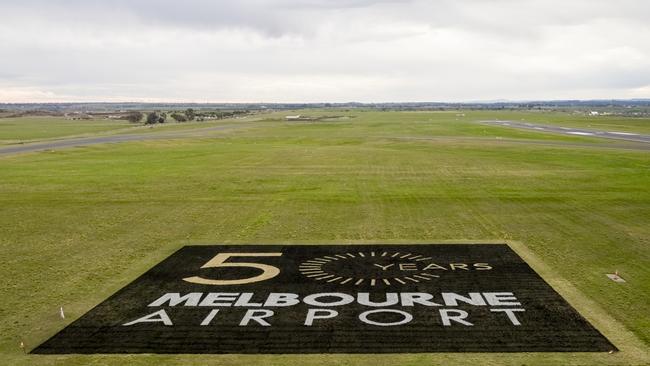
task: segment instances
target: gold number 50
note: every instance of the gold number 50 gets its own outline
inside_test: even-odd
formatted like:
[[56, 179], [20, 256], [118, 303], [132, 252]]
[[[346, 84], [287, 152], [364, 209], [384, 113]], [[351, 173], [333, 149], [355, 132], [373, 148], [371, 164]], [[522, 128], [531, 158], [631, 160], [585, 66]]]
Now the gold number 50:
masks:
[[283, 253], [219, 253], [200, 268], [213, 268], [236, 267], [258, 268], [264, 272], [256, 276], [240, 279], [225, 280], [205, 278], [198, 276], [183, 278], [183, 280], [192, 283], [207, 285], [232, 285], [253, 283], [270, 279], [276, 276], [280, 273], [280, 269], [274, 266], [260, 263], [246, 263], [242, 262], [226, 263], [225, 261], [231, 257], [274, 257], [281, 256]]

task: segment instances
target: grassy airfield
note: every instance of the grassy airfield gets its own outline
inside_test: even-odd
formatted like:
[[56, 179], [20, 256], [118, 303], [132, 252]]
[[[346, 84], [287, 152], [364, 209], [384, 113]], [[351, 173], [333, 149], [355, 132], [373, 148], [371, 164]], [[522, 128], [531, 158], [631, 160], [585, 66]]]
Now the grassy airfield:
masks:
[[[102, 365], [207, 364], [232, 365], [340, 364], [417, 365], [446, 364], [584, 364], [642, 365], [650, 362], [650, 151], [642, 144], [533, 132], [479, 124], [478, 120], [499, 118], [589, 128], [645, 133], [650, 130], [650, 120], [511, 112], [401, 112], [309, 110], [297, 114], [341, 116], [317, 121], [284, 122], [285, 113], [261, 114], [237, 120], [156, 126], [147, 133], [192, 130], [193, 134], [165, 139], [90, 146], [0, 157], [0, 289], [0, 360], [11, 365]], [[277, 356], [199, 355], [48, 356], [24, 355], [18, 345], [22, 339], [30, 350], [183, 245], [206, 243], [294, 243], [439, 242], [506, 241], [563, 296], [622, 351], [617, 353], [346, 355]], [[89, 133], [131, 133], [127, 122], [106, 126], [57, 125], [53, 134], [33, 134], [33, 123], [14, 120], [7, 130], [0, 119], [0, 141], [53, 138]], [[200, 131], [203, 127], [246, 123], [246, 128]], [[628, 282], [616, 284], [604, 276], [617, 270]], [[63, 304], [68, 318], [60, 320], [58, 310]]]

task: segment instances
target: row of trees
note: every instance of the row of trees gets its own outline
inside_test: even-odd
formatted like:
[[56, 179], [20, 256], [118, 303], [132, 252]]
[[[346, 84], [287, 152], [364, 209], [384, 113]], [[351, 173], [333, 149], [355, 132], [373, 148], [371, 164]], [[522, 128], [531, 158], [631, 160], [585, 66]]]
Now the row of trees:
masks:
[[232, 111], [208, 111], [202, 112], [196, 116], [198, 121], [229, 118], [235, 117], [239, 115], [244, 115], [250, 112], [247, 110], [236, 110]]
[[145, 124], [150, 124], [165, 123], [167, 116], [168, 115], [165, 113], [152, 112], [147, 115], [146, 121], [145, 119]]
[[133, 112], [130, 112], [123, 118], [132, 123], [137, 123], [141, 121], [144, 116], [143, 113], [137, 111]]
[[[237, 110], [233, 111], [209, 111], [197, 113], [190, 107], [183, 112], [170, 112], [169, 118], [170, 117], [177, 122], [184, 122], [196, 120], [199, 121], [228, 118], [234, 117], [240, 115], [250, 113], [246, 111]], [[146, 119], [144, 114], [140, 112], [130, 112], [123, 118], [133, 123], [138, 123], [145, 117], [145, 124], [151, 125], [152, 124], [165, 123], [168, 116], [166, 112], [154, 111], [147, 114]]]
[[[177, 122], [182, 122], [191, 121], [195, 119], [196, 114], [192, 108], [189, 108], [182, 113], [178, 112], [171, 113], [170, 117]], [[167, 113], [163, 112], [162, 113], [155, 111], [148, 114], [145, 123], [146, 124], [166, 123], [165, 122], [167, 118]]]

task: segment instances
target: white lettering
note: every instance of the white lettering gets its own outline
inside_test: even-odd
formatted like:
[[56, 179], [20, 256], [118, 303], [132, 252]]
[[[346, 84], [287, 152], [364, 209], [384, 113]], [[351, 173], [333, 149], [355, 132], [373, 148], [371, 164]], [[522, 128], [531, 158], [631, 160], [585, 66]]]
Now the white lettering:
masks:
[[236, 300], [240, 293], [208, 293], [201, 302], [198, 306], [205, 306], [209, 307], [216, 306], [223, 306], [228, 307], [232, 305], [232, 302]]
[[[371, 310], [363, 312], [359, 315], [359, 319], [363, 322], [367, 324], [379, 326], [393, 326], [400, 325], [408, 323], [413, 319], [412, 315], [404, 311], [391, 309], [378, 309], [376, 310]], [[393, 313], [402, 315], [404, 317], [402, 320], [394, 322], [388, 322], [386, 323], [373, 321], [368, 319], [368, 315], [377, 313]]]
[[148, 305], [150, 307], [157, 306], [161, 306], [167, 302], [169, 302], [169, 306], [175, 306], [184, 303], [183, 306], [197, 306], [203, 294], [198, 292], [188, 293], [188, 294], [181, 297], [179, 293], [167, 293]]
[[240, 322], [240, 326], [247, 326], [250, 321], [254, 321], [263, 326], [270, 326], [270, 324], [264, 319], [273, 316], [274, 312], [270, 310], [260, 309], [256, 310], [248, 310]]
[[[474, 326], [470, 322], [463, 320], [467, 318], [468, 314], [466, 311], [453, 309], [442, 309], [438, 312], [440, 312], [441, 319], [444, 326], [451, 326], [451, 321], [453, 321], [466, 326]], [[456, 315], [450, 315], [454, 313]]]
[[[318, 293], [316, 294], [312, 294], [305, 297], [304, 296], [303, 303], [314, 306], [322, 306], [326, 307], [331, 306], [337, 306], [346, 305], [351, 303], [355, 300], [353, 296], [341, 293]], [[317, 299], [322, 297], [338, 297], [339, 299], [338, 301], [330, 302], [326, 302], [318, 301]]]
[[239, 307], [259, 307], [263, 305], [260, 303], [251, 303], [250, 301], [252, 298], [254, 294], [252, 293], [242, 293], [241, 295], [235, 303], [234, 306]]
[[300, 301], [297, 294], [289, 293], [270, 293], [263, 307], [279, 307], [292, 306], [298, 304]]
[[315, 319], [329, 319], [338, 316], [338, 312], [334, 310], [328, 309], [309, 309], [306, 318], [304, 325], [308, 326], [312, 326]]
[[494, 306], [517, 306], [521, 305], [517, 300], [513, 293], [509, 292], [497, 292], [493, 293], [487, 292], [483, 294], [489, 305]]
[[514, 313], [515, 312], [525, 312], [525, 309], [509, 309], [505, 308], [507, 309], [490, 309], [491, 312], [501, 312], [506, 313], [507, 316], [513, 325], [517, 326], [521, 325], [520, 321], [517, 318]]
[[370, 295], [369, 293], [358, 293], [358, 297], [357, 300], [360, 305], [370, 306], [374, 307], [378, 307], [391, 306], [397, 304], [399, 300], [397, 293], [386, 293], [386, 301], [380, 302], [373, 302], [369, 299]]
[[433, 295], [426, 293], [400, 293], [401, 298], [402, 306], [413, 306], [417, 303], [426, 306], [443, 306], [441, 305], [430, 301], [433, 297]]
[[482, 306], [486, 305], [486, 304], [480, 293], [468, 293], [469, 297], [462, 296], [458, 294], [454, 293], [442, 293], [443, 300], [447, 306], [458, 306], [458, 301], [477, 306]]
[[139, 323], [156, 323], [161, 322], [167, 326], [172, 326], [173, 324], [171, 320], [165, 311], [166, 310], [160, 310], [153, 313], [137, 319], [133, 321], [123, 324], [123, 326], [128, 326], [133, 325]]
[[206, 326], [210, 324], [213, 319], [217, 314], [219, 311], [219, 309], [212, 309], [209, 313], [200, 324], [202, 326]]

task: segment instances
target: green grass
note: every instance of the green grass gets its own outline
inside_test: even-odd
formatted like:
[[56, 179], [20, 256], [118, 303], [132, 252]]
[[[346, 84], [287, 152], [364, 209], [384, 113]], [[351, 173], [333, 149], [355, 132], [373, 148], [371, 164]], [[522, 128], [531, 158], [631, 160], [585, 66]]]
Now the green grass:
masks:
[[[650, 155], [645, 151], [615, 149], [598, 139], [547, 134], [488, 126], [456, 119], [455, 113], [353, 112], [348, 120], [325, 122], [284, 122], [280, 113], [251, 124], [255, 128], [226, 132], [214, 132], [201, 138], [100, 145], [50, 152], [0, 157], [0, 288], [0, 357], [10, 364], [38, 365], [205, 364], [389, 364], [412, 365], [451, 364], [620, 364], [649, 364], [650, 324]], [[616, 354], [468, 354], [280, 356], [173, 356], [165, 355], [24, 356], [17, 346], [21, 338], [32, 348], [183, 245], [202, 243], [430, 242], [445, 241], [508, 240], [559, 291], [623, 351]], [[616, 270], [629, 282], [618, 285], [604, 276]], [[67, 307], [67, 321], [58, 319], [59, 305]], [[492, 114], [506, 120], [514, 116], [506, 112]]]
[[134, 125], [126, 121], [110, 120], [74, 120], [58, 117], [24, 117], [20, 118], [0, 118], [0, 145], [14, 143], [76, 135], [108, 131], [132, 127]]

